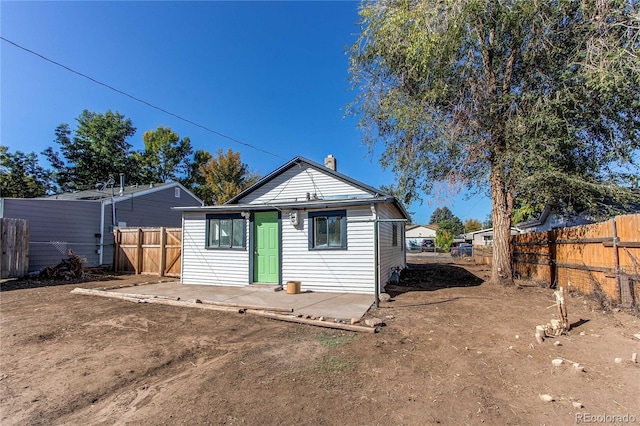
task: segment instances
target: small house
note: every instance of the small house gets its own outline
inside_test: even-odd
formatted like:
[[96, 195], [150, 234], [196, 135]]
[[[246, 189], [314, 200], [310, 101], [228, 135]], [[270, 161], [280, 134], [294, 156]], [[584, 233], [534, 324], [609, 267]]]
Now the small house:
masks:
[[[634, 202], [624, 206], [622, 205], [605, 202], [595, 215], [585, 210], [575, 211], [571, 212], [564, 208], [547, 204], [541, 214], [537, 218], [514, 225], [524, 233], [535, 232], [542, 232], [560, 228], [564, 228], [589, 224], [605, 220], [612, 217], [617, 214], [632, 214], [640, 212], [640, 205]], [[612, 213], [607, 210], [611, 208], [618, 213]]]
[[404, 227], [409, 215], [396, 198], [338, 172], [335, 157], [328, 156], [324, 166], [301, 157], [294, 158], [224, 204], [215, 206], [179, 208], [183, 215], [182, 264], [181, 283], [186, 284], [203, 284], [233, 286], [269, 285], [280, 286], [290, 281], [300, 281], [302, 290], [330, 292], [374, 293], [383, 289], [395, 270], [404, 268], [406, 264]]
[[407, 225], [405, 228], [405, 238], [406, 244], [408, 249], [416, 250], [420, 250], [423, 240], [430, 240], [434, 242], [436, 237], [436, 232], [438, 228], [438, 224], [420, 225], [412, 224], [414, 225]]
[[[464, 234], [464, 241], [469, 242], [474, 246], [492, 246], [494, 237], [494, 228], [488, 228]], [[510, 235], [516, 235], [520, 234], [520, 229], [511, 226], [510, 231]]]
[[181, 213], [171, 209], [178, 206], [202, 206], [202, 201], [178, 182], [143, 185], [136, 185], [72, 192], [43, 197], [26, 199], [10, 198], [0, 198], [0, 218], [20, 218], [29, 220], [29, 272], [37, 272], [48, 266], [55, 265], [71, 251], [86, 260], [85, 266], [111, 265], [113, 261], [113, 227], [181, 227], [182, 222]]

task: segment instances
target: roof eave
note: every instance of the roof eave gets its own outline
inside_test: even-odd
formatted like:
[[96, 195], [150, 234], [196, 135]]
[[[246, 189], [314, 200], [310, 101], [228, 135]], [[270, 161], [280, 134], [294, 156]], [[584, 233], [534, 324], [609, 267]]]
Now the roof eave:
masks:
[[225, 204], [213, 206], [181, 207], [174, 207], [171, 209], [184, 212], [231, 211], [262, 211], [284, 209], [290, 210], [299, 209], [309, 209], [356, 206], [384, 203], [395, 203], [398, 207], [401, 213], [408, 219], [403, 208], [394, 197], [376, 197], [374, 198], [356, 198], [340, 200], [315, 200], [307, 202], [289, 202], [256, 204]]

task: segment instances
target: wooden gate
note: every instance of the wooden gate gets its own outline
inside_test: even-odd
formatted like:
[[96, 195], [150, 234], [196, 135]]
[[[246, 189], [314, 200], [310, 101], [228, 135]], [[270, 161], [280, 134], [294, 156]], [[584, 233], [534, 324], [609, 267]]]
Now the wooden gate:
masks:
[[182, 232], [181, 228], [119, 228], [114, 231], [114, 272], [132, 272], [138, 274], [147, 274], [179, 277], [181, 273], [181, 246]]
[[29, 223], [27, 219], [3, 218], [0, 221], [0, 278], [20, 278], [26, 276], [28, 272], [29, 260]]

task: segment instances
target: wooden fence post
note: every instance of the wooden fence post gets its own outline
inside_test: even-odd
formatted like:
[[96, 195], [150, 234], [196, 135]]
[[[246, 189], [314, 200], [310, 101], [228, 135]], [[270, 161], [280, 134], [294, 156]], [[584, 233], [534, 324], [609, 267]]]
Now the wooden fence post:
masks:
[[614, 269], [615, 279], [616, 285], [616, 289], [618, 302], [622, 302], [621, 288], [620, 269], [620, 265], [618, 249], [618, 242], [616, 222], [616, 217], [611, 219], [612, 227], [612, 238], [613, 242], [612, 249], [613, 247]]
[[[553, 288], [558, 285], [557, 253], [558, 249], [557, 241], [557, 237], [556, 233], [552, 230], [547, 230], [546, 234], [548, 254], [548, 258], [547, 262], [548, 266], [549, 288]], [[539, 249], [537, 252], [537, 260], [540, 261], [540, 256], [541, 252]]]
[[143, 264], [143, 252], [142, 248], [143, 236], [143, 230], [140, 228], [138, 228], [137, 233], [137, 242], [136, 257], [135, 272], [136, 274], [140, 274], [142, 270]]
[[167, 232], [165, 227], [160, 227], [160, 266], [159, 277], [163, 277], [165, 273], [166, 262], [166, 258]]

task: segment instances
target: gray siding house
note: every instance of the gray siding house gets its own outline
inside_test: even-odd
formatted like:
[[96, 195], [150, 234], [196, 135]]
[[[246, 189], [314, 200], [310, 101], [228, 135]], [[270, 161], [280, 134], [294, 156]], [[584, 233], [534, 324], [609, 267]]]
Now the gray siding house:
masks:
[[[475, 246], [493, 246], [494, 232], [493, 228], [488, 228], [464, 234], [465, 241], [469, 242]], [[510, 227], [510, 235], [512, 236], [520, 234], [520, 230], [514, 227]]]
[[403, 206], [393, 197], [335, 171], [335, 159], [330, 156], [325, 161], [326, 167], [301, 157], [296, 157], [223, 205], [177, 208], [183, 213], [182, 283], [239, 286], [258, 284], [282, 285], [288, 281], [300, 281], [303, 290], [331, 292], [349, 292], [374, 294], [376, 290], [382, 291], [394, 269], [406, 267], [404, 228], [408, 215]]
[[[522, 233], [539, 232], [543, 232], [555, 229], [584, 225], [599, 222], [615, 216], [615, 215], [640, 213], [640, 205], [631, 202], [627, 205], [615, 204], [605, 202], [596, 216], [585, 211], [574, 212], [570, 213], [565, 209], [547, 204], [538, 218], [524, 222], [519, 223], [515, 225]], [[607, 211], [610, 208], [616, 212]]]
[[181, 213], [171, 207], [202, 206], [202, 201], [177, 182], [143, 186], [135, 185], [101, 191], [97, 190], [83, 191], [30, 199], [0, 198], [0, 217], [29, 219], [30, 238], [29, 245], [29, 272], [41, 271], [44, 267], [58, 264], [62, 258], [66, 257], [69, 250], [86, 259], [86, 266], [110, 265], [113, 261], [113, 226], [126, 227], [181, 227]]

